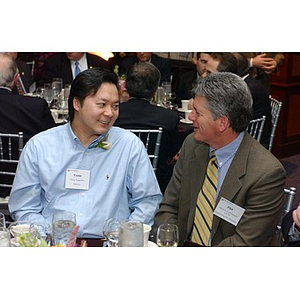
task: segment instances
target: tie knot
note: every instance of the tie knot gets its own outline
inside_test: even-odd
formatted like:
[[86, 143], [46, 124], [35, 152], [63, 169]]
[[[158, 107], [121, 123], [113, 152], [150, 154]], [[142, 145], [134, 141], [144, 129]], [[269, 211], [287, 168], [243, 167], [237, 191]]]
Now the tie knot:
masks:
[[79, 64], [78, 60], [77, 62], [76, 60], [75, 65], [78, 66]]

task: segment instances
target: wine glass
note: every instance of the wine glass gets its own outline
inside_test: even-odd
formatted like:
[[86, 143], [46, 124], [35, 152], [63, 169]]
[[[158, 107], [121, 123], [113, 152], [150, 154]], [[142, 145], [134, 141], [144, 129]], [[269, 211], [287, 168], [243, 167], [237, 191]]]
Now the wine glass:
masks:
[[33, 236], [39, 240], [42, 238], [46, 243], [49, 246], [53, 245], [52, 244], [52, 232], [50, 224], [49, 224], [45, 222], [35, 222], [30, 225], [30, 231], [33, 235]]
[[107, 220], [106, 220], [103, 226], [103, 234], [105, 237], [107, 241], [108, 247], [118, 247], [119, 239], [120, 225], [123, 220], [116, 218], [111, 218]]
[[44, 98], [47, 102], [49, 107], [50, 107], [52, 100], [53, 102], [54, 95], [52, 87], [52, 84], [50, 83], [45, 83], [44, 86]]
[[157, 236], [157, 245], [160, 247], [177, 247], [179, 238], [177, 225], [173, 224], [163, 224], [158, 227]]
[[5, 216], [4, 214], [0, 212], [0, 227], [6, 227]]

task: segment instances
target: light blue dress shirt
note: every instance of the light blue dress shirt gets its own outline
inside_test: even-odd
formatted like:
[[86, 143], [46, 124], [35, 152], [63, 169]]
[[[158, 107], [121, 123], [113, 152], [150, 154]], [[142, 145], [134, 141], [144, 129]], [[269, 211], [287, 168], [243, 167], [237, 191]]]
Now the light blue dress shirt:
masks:
[[[46, 221], [51, 225], [53, 213], [58, 210], [64, 210], [76, 213], [76, 222], [80, 226], [78, 237], [95, 238], [102, 237], [102, 228], [105, 220], [112, 217], [138, 220], [151, 226], [154, 221], [154, 216], [162, 199], [162, 195], [145, 148], [141, 140], [132, 133], [117, 127], [110, 127], [108, 141], [112, 143], [112, 147], [108, 150], [98, 148], [91, 148], [104, 136], [100, 136], [87, 147], [85, 148], [73, 132], [69, 123], [39, 133], [29, 140], [21, 155], [9, 200], [9, 210], [15, 220]], [[89, 186], [87, 190], [66, 188], [66, 169], [90, 170]]]

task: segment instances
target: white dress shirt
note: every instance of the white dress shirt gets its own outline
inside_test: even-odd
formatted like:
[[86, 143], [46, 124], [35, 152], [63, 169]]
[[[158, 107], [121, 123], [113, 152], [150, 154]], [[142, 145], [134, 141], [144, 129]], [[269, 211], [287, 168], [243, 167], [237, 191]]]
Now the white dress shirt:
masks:
[[[79, 60], [78, 61], [79, 65], [78, 65], [81, 72], [88, 69], [87, 59], [86, 57], [86, 53], [84, 53], [83, 57]], [[77, 61], [73, 60], [70, 60], [71, 64], [72, 74], [74, 80], [75, 76], [75, 66], [76, 68], [75, 63]]]

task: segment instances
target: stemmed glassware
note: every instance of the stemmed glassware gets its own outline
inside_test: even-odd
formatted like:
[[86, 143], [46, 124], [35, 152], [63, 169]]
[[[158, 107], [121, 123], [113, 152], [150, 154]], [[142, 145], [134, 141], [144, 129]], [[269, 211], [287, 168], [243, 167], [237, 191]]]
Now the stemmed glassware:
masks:
[[44, 86], [44, 99], [47, 101], [49, 108], [54, 98], [54, 92], [53, 94], [52, 84], [50, 83], [45, 83]]
[[4, 214], [0, 212], [0, 227], [6, 227], [5, 219], [5, 215]]
[[123, 220], [116, 218], [111, 218], [107, 220], [106, 220], [103, 226], [103, 234], [105, 237], [107, 241], [108, 247], [118, 247], [119, 239], [120, 225]]
[[160, 247], [177, 247], [179, 238], [177, 225], [173, 224], [163, 224], [159, 226], [157, 233], [157, 245]]

